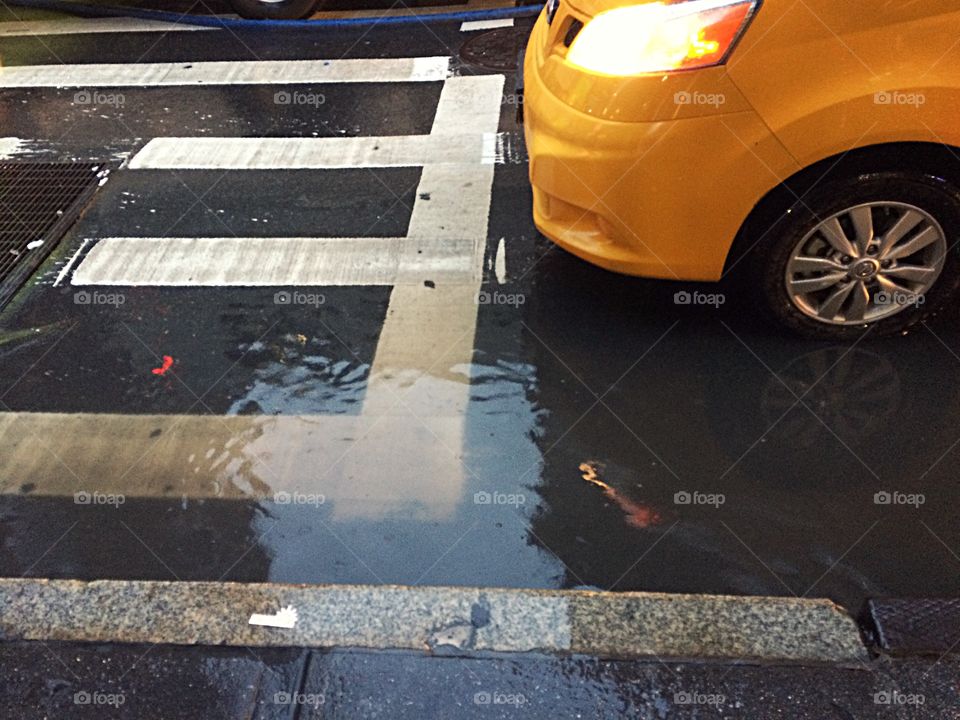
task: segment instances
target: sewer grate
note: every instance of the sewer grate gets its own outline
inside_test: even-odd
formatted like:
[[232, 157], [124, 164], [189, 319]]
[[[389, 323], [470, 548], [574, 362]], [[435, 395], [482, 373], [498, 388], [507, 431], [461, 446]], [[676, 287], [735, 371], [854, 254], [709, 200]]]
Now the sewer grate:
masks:
[[518, 51], [521, 46], [521, 36], [514, 27], [496, 29], [485, 32], [470, 39], [463, 44], [459, 53], [461, 60], [467, 63], [493, 70], [511, 71], [518, 69]]
[[960, 652], [960, 598], [947, 599], [873, 599], [868, 602], [866, 610], [867, 621], [874, 633], [877, 643], [881, 649], [892, 654], [940, 654], [952, 651]]
[[0, 161], [0, 307], [1, 309], [47, 257], [68, 229], [75, 221], [109, 171], [103, 163], [47, 162]]

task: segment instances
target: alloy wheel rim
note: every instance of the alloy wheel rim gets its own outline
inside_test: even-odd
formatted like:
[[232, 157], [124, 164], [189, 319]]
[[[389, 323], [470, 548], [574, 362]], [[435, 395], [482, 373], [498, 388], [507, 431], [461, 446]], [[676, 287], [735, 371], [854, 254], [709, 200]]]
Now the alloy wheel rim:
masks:
[[786, 291], [793, 305], [806, 316], [830, 325], [862, 325], [877, 322], [924, 303], [926, 293], [933, 287], [943, 270], [947, 249], [945, 233], [934, 217], [916, 206], [897, 202], [873, 202], [850, 207], [822, 221], [796, 245], [787, 263], [785, 277]]

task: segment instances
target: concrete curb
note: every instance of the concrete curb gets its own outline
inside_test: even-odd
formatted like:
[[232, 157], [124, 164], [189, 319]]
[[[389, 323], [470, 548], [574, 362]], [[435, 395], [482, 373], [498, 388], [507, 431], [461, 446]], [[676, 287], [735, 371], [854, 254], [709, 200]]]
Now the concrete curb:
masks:
[[[284, 646], [424, 650], [443, 652], [536, 652], [618, 658], [712, 659], [857, 664], [869, 658], [854, 620], [831, 601], [804, 599], [442, 587], [244, 584], [240, 583], [0, 579], [0, 639], [249, 646]], [[249, 625], [251, 614], [272, 614], [289, 605], [297, 610], [297, 622], [291, 629]]]

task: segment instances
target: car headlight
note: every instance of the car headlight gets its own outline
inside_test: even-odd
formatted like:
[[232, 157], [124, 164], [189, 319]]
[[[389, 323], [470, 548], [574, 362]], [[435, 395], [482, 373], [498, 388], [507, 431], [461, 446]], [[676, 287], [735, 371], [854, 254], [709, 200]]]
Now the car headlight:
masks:
[[615, 76], [627, 76], [707, 67], [723, 62], [751, 19], [759, 0], [682, 0], [678, 2], [654, 2], [618, 8], [600, 13], [587, 22], [574, 41], [566, 57], [568, 62], [590, 72]]

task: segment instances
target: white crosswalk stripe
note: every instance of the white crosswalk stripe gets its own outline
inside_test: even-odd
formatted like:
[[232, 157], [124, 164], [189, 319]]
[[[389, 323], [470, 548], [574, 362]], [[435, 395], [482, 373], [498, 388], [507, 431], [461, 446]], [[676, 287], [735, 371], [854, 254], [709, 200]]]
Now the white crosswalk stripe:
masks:
[[424, 166], [439, 164], [488, 164], [496, 162], [496, 133], [461, 133], [375, 137], [288, 138], [238, 138], [178, 137], [154, 138], [129, 163], [129, 169], [285, 170], [300, 169], [374, 168]]
[[[481, 273], [474, 259], [483, 252], [483, 242], [477, 237], [457, 238], [430, 237], [408, 238], [332, 238], [258, 237], [183, 238], [120, 237], [100, 239], [72, 278], [72, 285], [132, 286], [203, 286], [207, 287], [391, 285], [423, 282], [425, 271], [433, 281], [452, 282], [472, 279]], [[411, 258], [405, 247], [415, 247], [416, 257]]]
[[20, 138], [12, 137], [0, 137], [0, 159], [5, 159], [14, 156], [22, 146], [22, 141]]
[[514, 20], [510, 18], [505, 19], [497, 19], [473, 21], [463, 21], [460, 28], [461, 32], [472, 32], [499, 28], [514, 27]]
[[300, 84], [389, 82], [432, 82], [444, 80], [449, 74], [449, 57], [420, 57], [393, 59], [278, 60], [268, 61], [232, 61], [153, 63], [65, 64], [4, 67], [0, 75], [0, 88], [52, 87], [57, 88], [92, 87], [151, 87], [162, 86]]

